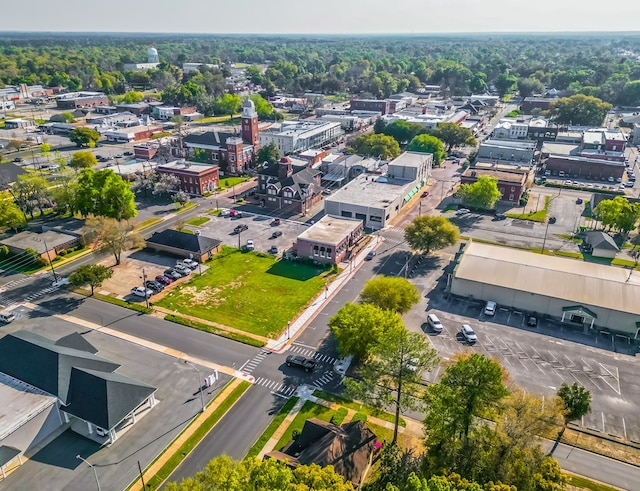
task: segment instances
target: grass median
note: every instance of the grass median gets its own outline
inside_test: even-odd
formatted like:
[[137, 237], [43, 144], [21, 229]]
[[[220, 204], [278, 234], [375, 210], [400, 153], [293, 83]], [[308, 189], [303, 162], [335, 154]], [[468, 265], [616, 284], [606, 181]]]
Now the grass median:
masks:
[[[362, 404], [358, 402], [348, 399], [339, 396], [322, 390], [314, 390], [313, 395], [323, 400], [334, 403], [365, 414], [381, 420], [393, 423], [395, 422], [395, 417], [393, 414], [368, 406]], [[406, 421], [401, 417], [399, 421], [399, 426], [406, 427]]]
[[176, 323], [199, 330], [210, 333], [236, 341], [255, 347], [264, 347], [266, 342], [234, 332], [221, 329], [199, 322], [188, 319], [177, 315], [168, 314], [163, 318], [165, 320]]

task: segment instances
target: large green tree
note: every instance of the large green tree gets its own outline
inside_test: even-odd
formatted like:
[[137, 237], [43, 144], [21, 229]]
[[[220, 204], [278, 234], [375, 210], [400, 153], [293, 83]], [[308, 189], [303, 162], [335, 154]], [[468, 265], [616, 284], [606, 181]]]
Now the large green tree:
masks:
[[88, 168], [82, 170], [78, 175], [76, 195], [76, 208], [83, 216], [94, 215], [112, 218], [119, 220], [127, 220], [136, 216], [137, 212], [135, 205], [135, 195], [128, 183], [110, 169], [96, 170]]
[[446, 157], [446, 153], [443, 142], [438, 138], [434, 136], [426, 134], [421, 134], [412, 138], [407, 148], [410, 151], [433, 154], [434, 165], [439, 165]]
[[410, 141], [417, 135], [424, 133], [427, 131], [425, 127], [419, 124], [411, 123], [404, 120], [397, 120], [387, 124], [384, 128], [383, 133], [394, 138], [400, 145], [406, 144]]
[[564, 433], [569, 422], [580, 419], [591, 411], [591, 403], [592, 399], [591, 394], [585, 387], [574, 382], [571, 386], [565, 383], [561, 385], [557, 392], [558, 397], [561, 401], [564, 423], [559, 433], [549, 454], [552, 455], [557, 447]]
[[217, 491], [299, 491], [311, 490], [353, 491], [353, 487], [350, 481], [346, 481], [341, 475], [337, 474], [332, 466], [321, 467], [315, 464], [296, 466], [294, 470], [284, 462], [273, 459], [260, 460], [255, 458], [246, 458], [241, 461], [236, 461], [227, 456], [215, 457], [201, 470], [195, 476], [184, 479], [179, 483], [173, 482], [168, 483], [165, 489], [169, 491], [202, 491], [206, 490]]
[[517, 85], [519, 93], [523, 97], [528, 97], [534, 94], [539, 94], [543, 92], [545, 88], [543, 83], [536, 78], [530, 77], [527, 77], [518, 79]]
[[462, 199], [464, 204], [476, 209], [482, 209], [489, 210], [493, 208], [502, 195], [497, 186], [497, 179], [490, 176], [482, 175], [478, 177], [476, 182], [469, 184], [461, 184], [456, 194]]
[[422, 215], [415, 218], [410, 225], [405, 228], [405, 239], [410, 247], [414, 250], [427, 254], [434, 250], [445, 248], [456, 243], [459, 237], [459, 229], [446, 218], [447, 217]]
[[329, 320], [329, 327], [338, 345], [338, 349], [341, 355], [346, 356], [352, 355], [356, 358], [363, 360], [367, 359], [379, 343], [380, 338], [385, 331], [402, 325], [402, 320], [395, 312], [382, 309], [370, 303], [359, 304], [347, 303]]
[[408, 312], [420, 299], [420, 295], [418, 289], [410, 282], [404, 278], [393, 276], [382, 276], [367, 281], [360, 295], [362, 303], [371, 303], [384, 310], [389, 310], [401, 314]]
[[603, 200], [595, 207], [594, 212], [595, 216], [607, 230], [613, 229], [625, 233], [627, 233], [635, 228], [635, 225], [640, 217], [640, 204], [636, 203], [632, 203], [625, 197], [617, 196], [609, 200]]
[[446, 123], [439, 123], [436, 128], [432, 131], [432, 135], [437, 137], [447, 145], [447, 151], [449, 151], [453, 148], [463, 145], [475, 146], [477, 142], [471, 131], [467, 128], [464, 128], [455, 123], [444, 122]]
[[377, 408], [393, 407], [395, 412], [393, 442], [397, 441], [400, 414], [407, 410], [417, 410], [423, 407], [420, 395], [422, 394], [422, 375], [436, 366], [438, 359], [437, 353], [420, 333], [410, 332], [401, 324], [396, 323], [382, 332], [377, 342], [372, 348], [372, 355], [359, 367], [358, 378], [351, 378], [344, 380], [347, 391], [353, 398], [372, 405]]
[[104, 281], [112, 277], [113, 273], [112, 269], [106, 267], [98, 264], [89, 264], [80, 267], [69, 275], [69, 281], [72, 286], [80, 287], [88, 284], [91, 289], [91, 296], [93, 296], [95, 288], [101, 286]]
[[226, 93], [216, 100], [217, 111], [223, 114], [229, 114], [231, 119], [235, 113], [236, 114], [241, 111], [242, 104], [242, 100], [239, 96], [234, 94]]
[[51, 205], [51, 192], [49, 182], [44, 178], [35, 174], [23, 174], [18, 176], [17, 180], [13, 185], [10, 191], [17, 205], [24, 214], [33, 218], [35, 210], [41, 210], [45, 207]]
[[94, 147], [100, 138], [100, 133], [93, 129], [86, 127], [80, 127], [72, 130], [68, 138], [79, 147]]
[[577, 94], [570, 97], [561, 98], [551, 104], [551, 114], [555, 121], [562, 124], [593, 126], [598, 126], [602, 125], [607, 112], [611, 109], [612, 105], [598, 98], [581, 94]]
[[26, 225], [26, 219], [24, 214], [16, 204], [10, 193], [6, 191], [2, 191], [0, 194], [0, 229], [12, 229], [16, 231], [20, 228]]
[[257, 157], [257, 162], [260, 164], [267, 162], [271, 164], [278, 162], [281, 156], [277, 146], [273, 141], [266, 145], [262, 147], [258, 150]]
[[90, 151], [78, 151], [73, 154], [69, 162], [69, 166], [77, 170], [86, 168], [90, 168], [96, 166], [98, 162], [94, 154]]
[[367, 133], [357, 137], [353, 144], [353, 148], [356, 153], [368, 156], [377, 157], [385, 160], [395, 158], [400, 155], [400, 148], [398, 142], [392, 137], [381, 134]]

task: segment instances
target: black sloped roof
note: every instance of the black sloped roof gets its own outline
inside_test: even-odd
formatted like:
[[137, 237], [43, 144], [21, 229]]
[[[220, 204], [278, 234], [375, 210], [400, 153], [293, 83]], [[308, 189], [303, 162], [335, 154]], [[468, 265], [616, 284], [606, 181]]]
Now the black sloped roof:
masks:
[[17, 331], [0, 339], [0, 371], [58, 397], [63, 404], [67, 405], [69, 397], [69, 384], [72, 367], [80, 367], [101, 370], [110, 372], [116, 370], [120, 365], [98, 356], [90, 352], [56, 345], [52, 340], [28, 331]]
[[71, 414], [105, 429], [112, 428], [122, 421], [130, 413], [156, 391], [156, 388], [117, 373], [111, 373], [74, 367], [71, 374], [69, 403], [65, 410]]
[[1, 165], [0, 166], [0, 190], [8, 189], [10, 183], [16, 182], [19, 175], [26, 174], [26, 171], [13, 163], [6, 163]]
[[155, 233], [145, 242], [149, 243], [172, 247], [193, 253], [202, 253], [210, 251], [220, 245], [221, 241], [201, 235], [191, 234], [175, 230], [167, 229], [160, 232]]
[[227, 138], [236, 137], [241, 138], [241, 134], [237, 134], [225, 132], [210, 131], [205, 133], [187, 135], [184, 140], [186, 144], [187, 143], [199, 145], [225, 146]]

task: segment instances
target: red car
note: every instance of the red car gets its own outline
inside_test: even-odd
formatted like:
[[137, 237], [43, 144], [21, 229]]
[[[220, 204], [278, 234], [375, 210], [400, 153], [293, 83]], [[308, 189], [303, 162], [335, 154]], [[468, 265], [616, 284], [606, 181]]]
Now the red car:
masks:
[[173, 280], [166, 276], [162, 275], [157, 275], [155, 278], [156, 281], [164, 285], [168, 285], [171, 284]]

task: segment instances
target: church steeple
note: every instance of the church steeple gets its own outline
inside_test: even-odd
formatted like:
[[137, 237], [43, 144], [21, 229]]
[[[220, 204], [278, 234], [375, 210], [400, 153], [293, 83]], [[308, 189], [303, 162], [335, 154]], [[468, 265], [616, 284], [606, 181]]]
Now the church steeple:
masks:
[[259, 138], [258, 117], [253, 101], [249, 99], [244, 101], [241, 119], [242, 119], [242, 139], [250, 143], [254, 146], [254, 150], [258, 149], [260, 142]]

